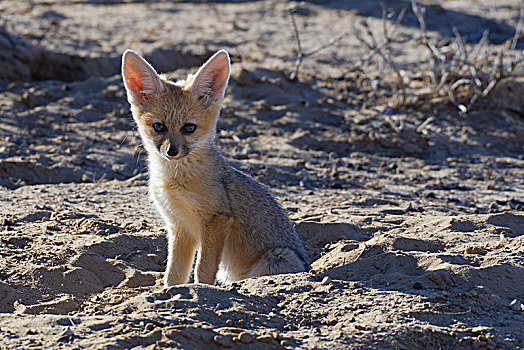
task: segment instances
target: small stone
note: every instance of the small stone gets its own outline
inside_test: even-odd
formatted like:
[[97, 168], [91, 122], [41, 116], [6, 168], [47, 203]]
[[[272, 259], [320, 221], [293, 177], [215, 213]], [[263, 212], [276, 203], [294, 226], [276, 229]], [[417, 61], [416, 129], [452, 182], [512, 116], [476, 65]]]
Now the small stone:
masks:
[[88, 183], [88, 182], [92, 182], [90, 178], [87, 174], [83, 173], [85, 174], [82, 174], [81, 178], [81, 182]]
[[289, 345], [289, 342], [286, 340], [281, 340], [280, 344], [281, 346], [285, 346]]
[[233, 321], [231, 319], [227, 319], [225, 323], [227, 327], [228, 326], [233, 326]]
[[228, 348], [234, 346], [234, 344], [232, 341], [231, 337], [223, 335], [216, 335], [213, 339], [217, 345]]
[[160, 340], [156, 342], [156, 345], [161, 348], [174, 348], [176, 345], [176, 343], [170, 340]]
[[38, 334], [38, 331], [35, 329], [28, 329], [25, 334], [26, 335], [34, 335]]
[[35, 103], [34, 97], [33, 96], [30, 92], [26, 91], [22, 94], [20, 101], [21, 102], [27, 107], [30, 108], [34, 107]]
[[262, 335], [256, 338], [256, 339], [264, 343], [271, 343], [273, 341], [273, 337], [270, 335]]
[[161, 259], [157, 256], [159, 255], [153, 254], [148, 254], [147, 256], [152, 262], [156, 264], [160, 264], [161, 263]]
[[243, 332], [238, 335], [238, 340], [243, 343], [245, 344], [249, 344], [249, 343], [253, 342], [254, 338], [254, 337], [251, 333], [245, 332]]
[[175, 329], [171, 328], [163, 331], [164, 336], [168, 338], [173, 338], [181, 334], [181, 330], [179, 329]]
[[472, 254], [485, 255], [487, 254], [487, 251], [480, 247], [475, 246], [471, 247], [467, 247], [465, 251], [467, 255], [468, 254]]
[[73, 332], [71, 330], [69, 326], [67, 327], [66, 327], [64, 331], [60, 334], [59, 341], [61, 341], [69, 339], [73, 336]]
[[360, 330], [367, 330], [369, 327], [365, 325], [361, 324], [358, 324], [358, 323], [354, 325], [355, 329]]
[[491, 210], [495, 212], [499, 210], [499, 207], [497, 203], [496, 202], [492, 202], [489, 206], [489, 210]]
[[424, 288], [422, 284], [419, 282], [415, 282], [413, 285], [413, 289], [418, 290], [420, 290]]
[[491, 327], [481, 326], [477, 326], [470, 329], [471, 333], [476, 334], [481, 334], [489, 332], [493, 330], [493, 328]]
[[520, 301], [516, 299], [515, 299], [510, 302], [509, 307], [512, 310], [517, 311], [521, 311], [522, 306]]
[[453, 283], [451, 277], [448, 272], [441, 271], [437, 271], [435, 272], [434, 272], [429, 275], [429, 279], [433, 282], [438, 285], [449, 285]]
[[13, 82], [9, 83], [5, 89], [7, 91], [11, 91], [17, 87], [18, 83], [16, 82]]
[[325, 276], [321, 282], [322, 285], [327, 285], [332, 283], [331, 278], [329, 276]]

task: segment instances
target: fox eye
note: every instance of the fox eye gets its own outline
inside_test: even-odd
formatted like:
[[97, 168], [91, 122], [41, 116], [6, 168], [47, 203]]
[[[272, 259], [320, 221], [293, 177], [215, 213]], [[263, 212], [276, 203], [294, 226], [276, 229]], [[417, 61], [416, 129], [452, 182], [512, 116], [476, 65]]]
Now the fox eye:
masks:
[[154, 122], [152, 126], [156, 133], [162, 133], [166, 131], [166, 126], [162, 123], [160, 123], [156, 122], [155, 124]]
[[191, 123], [188, 123], [184, 125], [181, 130], [183, 134], [190, 134], [192, 133], [196, 130], [197, 126], [195, 124]]

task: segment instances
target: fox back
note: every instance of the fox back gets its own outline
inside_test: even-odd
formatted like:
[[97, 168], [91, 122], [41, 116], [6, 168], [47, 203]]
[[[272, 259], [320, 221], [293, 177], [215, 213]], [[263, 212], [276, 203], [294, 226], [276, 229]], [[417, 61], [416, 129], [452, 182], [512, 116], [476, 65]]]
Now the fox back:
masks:
[[152, 199], [167, 225], [169, 250], [165, 282], [166, 286], [188, 282], [196, 250], [195, 281], [214, 284], [218, 277], [224, 283], [254, 276], [305, 271], [310, 268], [305, 251], [292, 223], [278, 203], [264, 187], [248, 176], [231, 167], [214, 146], [216, 125], [230, 72], [229, 55], [222, 49], [206, 62], [195, 75], [191, 75], [185, 80], [173, 82], [160, 75], [140, 56], [129, 49], [123, 56], [122, 73], [133, 116], [148, 154], [150, 177], [149, 191]]

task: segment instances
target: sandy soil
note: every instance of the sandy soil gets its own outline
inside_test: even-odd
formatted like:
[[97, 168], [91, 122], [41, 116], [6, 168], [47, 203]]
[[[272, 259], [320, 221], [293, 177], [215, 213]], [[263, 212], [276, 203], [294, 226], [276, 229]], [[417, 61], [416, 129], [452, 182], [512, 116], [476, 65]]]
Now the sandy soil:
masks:
[[[343, 72], [366, 52], [352, 34], [304, 62], [298, 82], [288, 80], [297, 53], [288, 10], [297, 2], [265, 1], [200, 2], [54, 1], [3, 1], [0, 9], [0, 349], [26, 348], [103, 349], [134, 348], [220, 348], [225, 347], [335, 349], [342, 348], [511, 349], [524, 347], [524, 125], [521, 82], [498, 90], [496, 102], [483, 103], [465, 118], [447, 104], [407, 109], [388, 106], [387, 94], [364, 88]], [[120, 54], [129, 47], [143, 54], [161, 71], [181, 78], [221, 47], [232, 53], [233, 74], [218, 127], [218, 144], [234, 165], [266, 185], [280, 199], [304, 242], [314, 269], [308, 273], [255, 278], [225, 286], [187, 285], [163, 289], [161, 280], [166, 258], [165, 232], [148, 199], [145, 156], [132, 120], [119, 74]], [[515, 3], [513, 1], [437, 1], [427, 7], [428, 28], [434, 37], [451, 37], [454, 24], [468, 41], [476, 41], [488, 27], [492, 46], [513, 35]], [[371, 29], [381, 29], [379, 1], [304, 2], [296, 16], [304, 48], [312, 49], [350, 28], [355, 21], [369, 17]], [[386, 7], [409, 8], [401, 27], [401, 35], [412, 35], [418, 26], [407, 1], [385, 1]], [[394, 56], [408, 64], [426, 53], [406, 44]], [[429, 116], [434, 120], [420, 129]]]

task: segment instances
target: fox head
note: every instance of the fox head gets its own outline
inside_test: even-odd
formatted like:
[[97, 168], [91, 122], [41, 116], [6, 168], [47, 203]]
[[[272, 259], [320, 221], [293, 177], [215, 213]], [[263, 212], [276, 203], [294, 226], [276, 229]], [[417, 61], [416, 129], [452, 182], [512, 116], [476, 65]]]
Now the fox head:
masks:
[[217, 120], [223, 98], [230, 74], [230, 62], [228, 53], [224, 50], [218, 51], [201, 67], [195, 75], [191, 75], [184, 81], [173, 82], [162, 76], [158, 75], [152, 66], [134, 51], [126, 50], [123, 55], [122, 64], [122, 74], [128, 100], [131, 105], [131, 110], [146, 149], [148, 153], [158, 155], [166, 160], [176, 161], [189, 155], [207, 151], [214, 141]]

